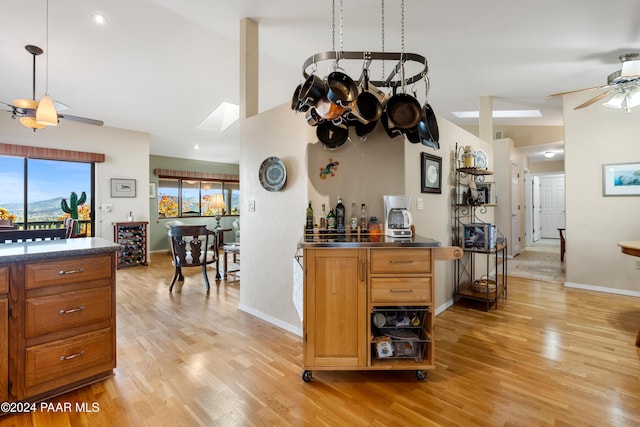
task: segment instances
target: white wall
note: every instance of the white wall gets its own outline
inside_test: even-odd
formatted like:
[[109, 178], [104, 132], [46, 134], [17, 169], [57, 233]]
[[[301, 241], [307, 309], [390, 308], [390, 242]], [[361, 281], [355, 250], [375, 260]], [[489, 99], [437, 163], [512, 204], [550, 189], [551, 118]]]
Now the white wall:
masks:
[[640, 271], [635, 268], [637, 258], [622, 254], [616, 243], [625, 240], [640, 240], [640, 196], [614, 197], [603, 197], [602, 164], [625, 163], [640, 163], [640, 110], [634, 110], [629, 114], [624, 111], [607, 109], [598, 103], [580, 110], [573, 110], [573, 106], [578, 105], [594, 95], [590, 92], [565, 97], [564, 104], [565, 132], [566, 226], [567, 249], [565, 259], [567, 284], [571, 286], [584, 286], [602, 288], [615, 292], [629, 293], [640, 296]]
[[[35, 132], [22, 126], [17, 120], [12, 120], [9, 114], [0, 114], [0, 143], [43, 147], [99, 153], [105, 154], [105, 162], [96, 164], [96, 178], [95, 201], [96, 225], [95, 236], [113, 240], [113, 222], [126, 221], [128, 212], [132, 210], [135, 220], [147, 221], [149, 209], [148, 184], [149, 156], [149, 134], [108, 127], [101, 127], [68, 121], [64, 121], [57, 126], [39, 130]], [[137, 189], [136, 198], [110, 198], [111, 178], [136, 179]], [[113, 209], [110, 213], [98, 208], [105, 204], [113, 204]]]

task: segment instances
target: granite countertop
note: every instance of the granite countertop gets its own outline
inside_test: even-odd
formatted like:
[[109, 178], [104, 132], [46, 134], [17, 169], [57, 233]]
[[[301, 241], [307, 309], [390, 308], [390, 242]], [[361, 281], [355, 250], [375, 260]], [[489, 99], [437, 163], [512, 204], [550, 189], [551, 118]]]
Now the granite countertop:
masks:
[[26, 242], [4, 243], [0, 244], [0, 263], [5, 262], [34, 261], [55, 259], [67, 257], [108, 253], [121, 251], [123, 246], [111, 241], [100, 238], [92, 237], [76, 238], [30, 242]]
[[347, 234], [342, 236], [338, 235], [325, 236], [323, 235], [305, 235], [298, 244], [298, 248], [306, 249], [321, 248], [364, 248], [379, 247], [383, 248], [408, 247], [423, 247], [434, 248], [441, 247], [441, 243], [431, 238], [415, 235], [410, 238], [397, 238], [381, 235], [372, 237], [362, 235], [360, 236]]

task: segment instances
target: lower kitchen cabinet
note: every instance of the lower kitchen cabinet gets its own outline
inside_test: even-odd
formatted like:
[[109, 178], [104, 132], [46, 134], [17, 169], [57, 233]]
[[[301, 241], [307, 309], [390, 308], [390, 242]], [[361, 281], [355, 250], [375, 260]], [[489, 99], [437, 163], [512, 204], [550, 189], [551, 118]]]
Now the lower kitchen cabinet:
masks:
[[434, 270], [435, 252], [440, 248], [418, 247], [307, 248], [303, 247], [304, 272], [303, 381], [311, 381], [313, 370], [414, 370], [418, 379], [426, 379], [426, 370], [435, 368], [435, 359], [433, 329], [434, 317]]

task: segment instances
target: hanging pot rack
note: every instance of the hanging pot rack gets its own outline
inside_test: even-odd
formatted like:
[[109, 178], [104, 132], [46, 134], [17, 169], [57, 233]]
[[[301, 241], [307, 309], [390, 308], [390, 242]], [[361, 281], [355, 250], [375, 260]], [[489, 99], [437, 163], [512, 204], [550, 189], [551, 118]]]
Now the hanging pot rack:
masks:
[[[354, 51], [325, 51], [313, 55], [303, 62], [303, 75], [306, 80], [318, 68], [318, 64], [324, 61], [331, 61], [335, 64], [343, 60], [364, 61], [363, 70], [368, 68], [375, 61], [396, 61], [396, 65], [392, 69], [388, 76], [383, 80], [370, 80], [369, 83], [377, 87], [396, 88], [405, 85], [410, 85], [426, 78], [428, 71], [428, 65], [427, 60], [423, 55], [412, 53], [388, 52]], [[403, 66], [408, 63], [417, 63], [421, 70], [414, 75], [405, 78], [403, 83], [401, 76]]]

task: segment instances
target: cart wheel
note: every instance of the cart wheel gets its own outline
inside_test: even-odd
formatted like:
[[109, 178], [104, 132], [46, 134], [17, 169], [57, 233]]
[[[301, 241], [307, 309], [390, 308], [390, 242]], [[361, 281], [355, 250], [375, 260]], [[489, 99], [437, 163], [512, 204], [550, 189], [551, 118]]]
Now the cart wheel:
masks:
[[424, 370], [417, 370], [416, 372], [416, 376], [418, 380], [425, 380], [427, 377], [427, 372]]
[[303, 371], [302, 378], [304, 382], [310, 382], [312, 378], [312, 372], [308, 370], [304, 370], [306, 371]]

